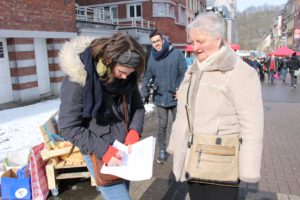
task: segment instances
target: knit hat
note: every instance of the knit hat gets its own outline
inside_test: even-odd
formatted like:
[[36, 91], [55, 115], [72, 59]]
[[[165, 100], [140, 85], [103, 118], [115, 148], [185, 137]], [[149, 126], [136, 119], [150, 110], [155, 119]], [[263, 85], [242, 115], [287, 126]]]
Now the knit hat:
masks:
[[127, 51], [125, 52], [121, 55], [118, 57], [117, 62], [120, 65], [128, 67], [135, 68], [139, 65], [141, 57], [139, 54], [133, 51]]

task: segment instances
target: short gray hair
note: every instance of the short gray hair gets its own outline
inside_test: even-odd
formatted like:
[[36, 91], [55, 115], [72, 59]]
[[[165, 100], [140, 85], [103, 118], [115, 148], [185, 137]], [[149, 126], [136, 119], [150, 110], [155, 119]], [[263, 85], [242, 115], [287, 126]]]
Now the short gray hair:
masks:
[[191, 30], [197, 29], [203, 31], [216, 37], [220, 35], [224, 38], [225, 34], [224, 36], [225, 23], [224, 19], [219, 13], [211, 12], [204, 12], [197, 15], [197, 17], [187, 26], [187, 30], [188, 34]]

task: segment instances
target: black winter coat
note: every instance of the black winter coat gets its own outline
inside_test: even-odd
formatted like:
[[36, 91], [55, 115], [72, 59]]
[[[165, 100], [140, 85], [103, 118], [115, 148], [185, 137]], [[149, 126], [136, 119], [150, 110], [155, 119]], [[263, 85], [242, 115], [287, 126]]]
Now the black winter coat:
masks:
[[[61, 70], [67, 74], [62, 84], [60, 95], [61, 102], [59, 112], [59, 118], [58, 123], [60, 132], [64, 138], [80, 148], [83, 154], [94, 153], [99, 159], [103, 157], [109, 146], [116, 140], [120, 142], [124, 142], [127, 132], [122, 105], [122, 95], [118, 96], [108, 94], [107, 90], [99, 89], [95, 90], [94, 86], [89, 86], [93, 89], [92, 93], [87, 92], [86, 88], [91, 77], [88, 74], [86, 66], [93, 67], [94, 63], [89, 56], [88, 46], [94, 38], [88, 37], [80, 37], [75, 40], [65, 43], [59, 55], [60, 64]], [[138, 133], [142, 133], [145, 110], [141, 98], [136, 81], [130, 83], [133, 83], [128, 92], [124, 92], [126, 97], [126, 101], [129, 119], [129, 129], [135, 129]], [[91, 101], [89, 105], [100, 105], [97, 115], [86, 115], [83, 110], [88, 107], [86, 103], [86, 94], [93, 94], [97, 95], [101, 97], [97, 102]], [[81, 59], [81, 55], [85, 58]], [[124, 91], [122, 87], [119, 88]]]
[[[68, 76], [66, 77], [63, 82], [61, 89], [61, 96], [60, 94], [61, 103], [59, 111], [59, 126], [60, 132], [64, 138], [71, 142], [81, 149], [83, 154], [91, 153], [95, 153], [98, 158], [102, 158], [109, 146], [116, 140], [117, 140], [123, 143], [127, 134], [126, 127], [124, 120], [124, 116], [121, 98], [116, 104], [112, 98], [108, 98], [107, 101], [112, 103], [108, 106], [111, 106], [114, 116], [119, 116], [119, 120], [114, 120], [110, 117], [104, 116], [97, 118], [83, 118], [82, 114], [83, 106], [83, 88], [78, 84], [70, 81]], [[145, 111], [138, 88], [136, 88], [135, 92], [126, 95], [127, 106], [129, 115], [129, 129], [133, 129], [140, 133], [142, 132]]]

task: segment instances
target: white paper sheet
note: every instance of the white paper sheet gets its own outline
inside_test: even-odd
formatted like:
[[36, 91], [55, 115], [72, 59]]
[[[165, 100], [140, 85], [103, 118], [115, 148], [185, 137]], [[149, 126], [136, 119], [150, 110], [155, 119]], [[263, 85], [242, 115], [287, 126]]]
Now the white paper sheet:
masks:
[[128, 147], [125, 145], [117, 141], [114, 142], [113, 146], [126, 154], [123, 159], [123, 165], [121, 166], [113, 167], [103, 166], [101, 170], [102, 173], [115, 175], [127, 180], [135, 181], [146, 180], [152, 178], [153, 167], [153, 163], [155, 150], [155, 146], [156, 138], [152, 136], [150, 136], [132, 145], [132, 150], [131, 154], [127, 154]]

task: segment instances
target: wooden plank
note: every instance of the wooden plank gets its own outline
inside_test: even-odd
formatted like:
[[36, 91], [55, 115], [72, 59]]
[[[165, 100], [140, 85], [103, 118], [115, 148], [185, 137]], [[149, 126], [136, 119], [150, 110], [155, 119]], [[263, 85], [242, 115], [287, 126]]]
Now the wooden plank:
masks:
[[60, 180], [62, 179], [66, 179], [81, 178], [88, 178], [90, 177], [90, 173], [88, 172], [75, 172], [71, 173], [62, 173], [57, 176], [56, 179]]
[[75, 164], [73, 162], [67, 161], [66, 160], [65, 166], [74, 166]]
[[57, 168], [63, 168], [65, 165], [65, 161], [61, 161], [54, 167]]
[[79, 164], [73, 165], [68, 165], [64, 164], [66, 165], [61, 166], [63, 165], [59, 165], [55, 166], [55, 169], [60, 169], [75, 168], [79, 168], [86, 167], [86, 165], [77, 165]]
[[50, 142], [50, 140], [48, 136], [43, 127], [40, 127], [40, 131], [42, 134], [43, 139], [47, 149], [52, 149]]
[[59, 162], [56, 158], [53, 158], [49, 160], [47, 164], [50, 165], [56, 166]]
[[[61, 155], [68, 154], [70, 151], [72, 147], [70, 146], [71, 147], [67, 147], [59, 149], [49, 150], [45, 150], [41, 151], [41, 156], [43, 160], [46, 160], [50, 158], [56, 157]], [[73, 151], [74, 152], [78, 152], [79, 150], [78, 146], [77, 148], [76, 146]]]
[[55, 175], [54, 165], [50, 163], [49, 162], [46, 166], [46, 172], [48, 185], [48, 189], [56, 189], [57, 187], [57, 185]]

